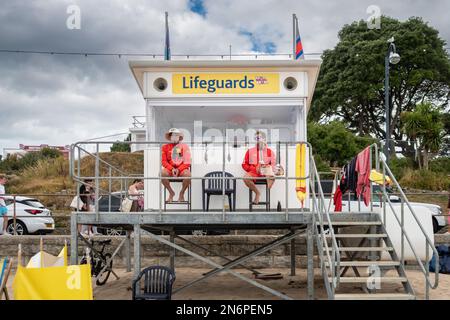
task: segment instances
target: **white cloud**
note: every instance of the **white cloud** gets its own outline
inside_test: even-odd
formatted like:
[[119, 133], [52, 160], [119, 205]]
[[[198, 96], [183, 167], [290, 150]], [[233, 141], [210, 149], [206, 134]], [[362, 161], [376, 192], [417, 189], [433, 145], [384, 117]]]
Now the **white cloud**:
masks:
[[[441, 32], [442, 38], [450, 39], [447, 14], [450, 10], [449, 2], [436, 0], [427, 2], [415, 0], [396, 1], [380, 0], [375, 3], [368, 0], [327, 1], [301, 0], [203, 0], [207, 13], [205, 17], [189, 11], [188, 0], [153, 1], [141, 0], [77, 0], [44, 0], [38, 1], [17, 0], [0, 3], [0, 48], [66, 51], [163, 53], [164, 43], [164, 11], [169, 11], [172, 53], [228, 53], [228, 45], [232, 44], [234, 53], [251, 52], [253, 45], [251, 39], [241, 31], [250, 32], [261, 43], [274, 42], [277, 52], [289, 53], [291, 49], [292, 25], [291, 15], [296, 12], [300, 21], [300, 30], [306, 52], [317, 52], [334, 46], [337, 41], [337, 33], [344, 24], [367, 17], [366, 9], [371, 3], [380, 6], [382, 13], [403, 19], [413, 16], [422, 16]], [[0, 148], [16, 146], [20, 143], [33, 144], [69, 144], [81, 139], [126, 131], [130, 124], [132, 115], [144, 113], [144, 103], [137, 86], [129, 70], [126, 58], [108, 57], [36, 56], [0, 54]], [[66, 28], [66, 6], [76, 3], [81, 7], [81, 30], [70, 30]]]

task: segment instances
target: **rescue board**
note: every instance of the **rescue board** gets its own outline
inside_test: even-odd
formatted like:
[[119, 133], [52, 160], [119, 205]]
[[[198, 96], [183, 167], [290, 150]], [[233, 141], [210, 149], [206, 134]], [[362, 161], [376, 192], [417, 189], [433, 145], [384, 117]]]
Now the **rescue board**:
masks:
[[[306, 177], [306, 144], [297, 144], [296, 149], [296, 160], [295, 169], [296, 177]], [[297, 197], [303, 207], [306, 196], [306, 179], [296, 179], [296, 191]]]

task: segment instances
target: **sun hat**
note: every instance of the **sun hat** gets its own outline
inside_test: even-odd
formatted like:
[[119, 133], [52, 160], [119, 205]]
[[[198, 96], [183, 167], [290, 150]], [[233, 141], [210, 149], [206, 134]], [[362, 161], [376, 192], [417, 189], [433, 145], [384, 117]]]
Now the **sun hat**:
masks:
[[[257, 130], [255, 133], [255, 140], [257, 141], [261, 139], [261, 140], [266, 141], [266, 133], [260, 130]], [[257, 138], [260, 137], [260, 139]]]
[[175, 128], [170, 128], [165, 134], [165, 139], [170, 141], [170, 138], [171, 134], [178, 134], [180, 138], [180, 141], [183, 140], [183, 134], [179, 129]]

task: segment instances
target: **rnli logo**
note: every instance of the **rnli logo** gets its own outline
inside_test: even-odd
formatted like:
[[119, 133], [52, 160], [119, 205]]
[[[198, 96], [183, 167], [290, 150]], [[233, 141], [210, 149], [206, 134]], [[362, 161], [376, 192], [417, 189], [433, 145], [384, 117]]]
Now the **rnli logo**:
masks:
[[256, 83], [262, 85], [266, 84], [268, 83], [268, 79], [262, 76], [256, 76], [255, 79]]

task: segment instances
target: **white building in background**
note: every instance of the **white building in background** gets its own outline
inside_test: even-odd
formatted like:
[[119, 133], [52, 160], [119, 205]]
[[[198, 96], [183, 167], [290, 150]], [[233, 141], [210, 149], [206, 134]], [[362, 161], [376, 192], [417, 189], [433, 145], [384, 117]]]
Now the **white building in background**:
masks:
[[3, 148], [3, 150], [2, 159], [6, 159], [8, 156], [17, 155], [20, 157], [22, 157], [25, 153], [22, 149], [18, 148]]
[[20, 143], [19, 148], [3, 148], [3, 152], [2, 159], [6, 159], [8, 156], [17, 155], [21, 157], [28, 153], [32, 152], [36, 152], [40, 151], [45, 148], [48, 148], [60, 151], [63, 156], [67, 159], [69, 157], [70, 151], [70, 146], [66, 145], [67, 146], [54, 146], [45, 144], [35, 145], [27, 145], [21, 144]]
[[[133, 119], [132, 126], [129, 130], [131, 137], [131, 141], [134, 142], [141, 142], [146, 141], [147, 132], [146, 127], [146, 117], [144, 116], [133, 116], [132, 119]], [[145, 149], [144, 145], [135, 144], [131, 144], [131, 152], [133, 152], [140, 151]]]

